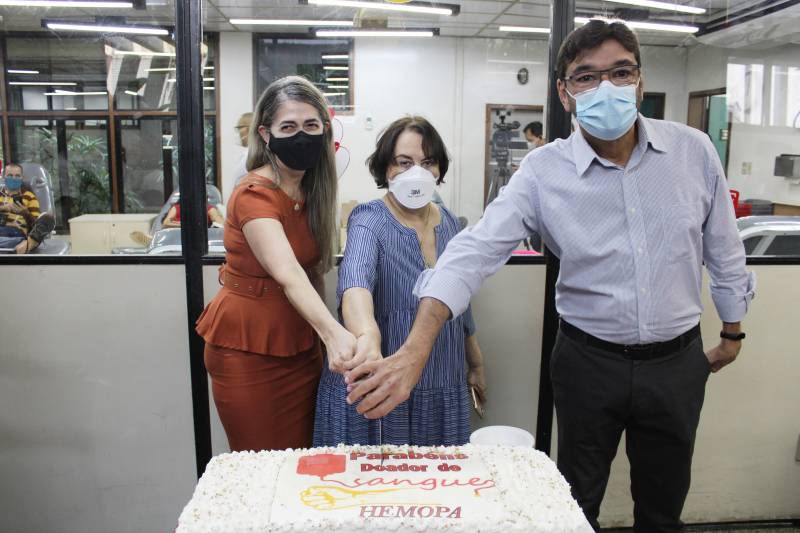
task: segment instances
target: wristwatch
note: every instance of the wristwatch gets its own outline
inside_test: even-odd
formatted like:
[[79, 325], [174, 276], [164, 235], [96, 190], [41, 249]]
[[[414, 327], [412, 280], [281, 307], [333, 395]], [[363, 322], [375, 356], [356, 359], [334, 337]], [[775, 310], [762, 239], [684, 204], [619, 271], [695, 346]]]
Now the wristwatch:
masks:
[[740, 341], [746, 337], [746, 335], [744, 332], [734, 333], [730, 333], [723, 331], [720, 332], [720, 337], [723, 338], [734, 341]]

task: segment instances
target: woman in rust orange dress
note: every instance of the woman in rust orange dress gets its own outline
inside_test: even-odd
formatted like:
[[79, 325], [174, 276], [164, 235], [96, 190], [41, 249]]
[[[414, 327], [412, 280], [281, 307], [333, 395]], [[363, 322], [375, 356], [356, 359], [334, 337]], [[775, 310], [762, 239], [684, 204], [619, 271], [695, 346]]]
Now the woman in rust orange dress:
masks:
[[315, 397], [322, 366], [321, 340], [325, 344], [332, 369], [352, 358], [357, 340], [332, 317], [322, 299], [322, 274], [331, 268], [337, 186], [332, 135], [325, 98], [307, 79], [290, 77], [274, 81], [259, 99], [251, 125], [246, 177], [241, 180], [229, 199], [225, 224], [226, 262], [221, 269], [220, 280], [223, 286], [198, 320], [197, 331], [206, 340], [205, 363], [212, 380], [212, 393], [232, 451], [309, 447], [312, 443]]

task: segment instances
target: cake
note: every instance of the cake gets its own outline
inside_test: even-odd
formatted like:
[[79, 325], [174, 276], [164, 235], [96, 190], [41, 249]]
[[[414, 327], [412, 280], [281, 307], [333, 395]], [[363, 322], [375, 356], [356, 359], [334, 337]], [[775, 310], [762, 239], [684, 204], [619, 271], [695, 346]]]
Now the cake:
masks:
[[368, 446], [342, 446], [336, 447], [266, 452], [239, 452], [220, 455], [212, 459], [198, 484], [191, 500], [180, 515], [177, 533], [304, 532], [470, 532], [582, 533], [592, 532], [566, 482], [546, 455], [531, 448], [467, 445], [458, 447]]

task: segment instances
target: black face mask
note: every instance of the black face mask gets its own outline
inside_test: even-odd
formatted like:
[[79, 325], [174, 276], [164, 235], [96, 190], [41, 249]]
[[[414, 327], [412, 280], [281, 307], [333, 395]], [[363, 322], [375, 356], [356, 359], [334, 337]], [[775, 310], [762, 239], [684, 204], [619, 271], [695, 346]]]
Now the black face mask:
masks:
[[319, 160], [323, 144], [323, 134], [314, 135], [310, 135], [302, 131], [300, 131], [293, 136], [281, 138], [271, 135], [268, 145], [269, 149], [288, 167], [295, 170], [307, 170], [314, 167]]

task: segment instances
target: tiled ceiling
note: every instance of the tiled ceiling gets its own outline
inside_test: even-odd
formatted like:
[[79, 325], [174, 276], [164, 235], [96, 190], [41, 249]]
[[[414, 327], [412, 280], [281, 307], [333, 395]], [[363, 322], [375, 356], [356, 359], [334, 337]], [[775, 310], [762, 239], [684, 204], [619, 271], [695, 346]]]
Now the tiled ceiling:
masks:
[[[550, 3], [544, 0], [523, 0], [503, 1], [481, 0], [445, 0], [449, 3], [460, 5], [460, 14], [453, 16], [431, 16], [415, 14], [405, 14], [348, 8], [321, 7], [301, 4], [299, 0], [204, 0], [204, 27], [206, 31], [224, 31], [271, 32], [309, 34], [309, 27], [271, 27], [246, 25], [234, 26], [229, 21], [234, 18], [313, 19], [361, 20], [373, 24], [385, 24], [391, 28], [435, 27], [440, 29], [441, 36], [535, 39], [546, 40], [546, 34], [518, 34], [498, 31], [499, 25], [549, 27]], [[97, 15], [124, 17], [129, 22], [169, 25], [174, 24], [174, 0], [146, 0], [146, 9], [105, 9], [101, 10], [50, 8], [0, 7], [0, 29], [7, 31], [42, 31], [41, 22], [42, 18], [59, 19], [92, 20]], [[706, 8], [708, 13], [701, 15], [678, 14], [665, 10], [633, 8], [637, 11], [624, 11], [634, 7], [600, 0], [577, 0], [576, 9], [579, 14], [590, 15], [620, 16], [624, 18], [698, 25], [764, 2], [760, 0], [674, 0], [675, 3]], [[685, 34], [638, 30], [643, 44], [678, 45], [686, 40]]]

